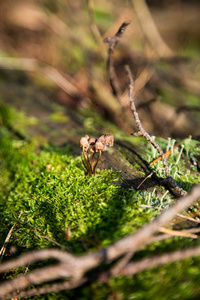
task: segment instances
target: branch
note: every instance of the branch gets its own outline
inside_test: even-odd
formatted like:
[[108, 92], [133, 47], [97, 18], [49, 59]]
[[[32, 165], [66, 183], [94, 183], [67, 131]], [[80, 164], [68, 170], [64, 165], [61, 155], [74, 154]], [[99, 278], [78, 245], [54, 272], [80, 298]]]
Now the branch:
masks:
[[64, 290], [69, 289], [73, 289], [82, 285], [88, 281], [88, 278], [86, 277], [82, 277], [84, 278], [73, 280], [65, 281], [52, 284], [48, 284], [42, 287], [38, 288], [34, 288], [27, 290], [19, 292], [20, 291], [9, 294], [2, 298], [0, 299], [11, 299], [15, 298], [20, 299], [25, 297], [29, 297], [33, 296], [38, 295], [49, 293], [57, 293]]
[[177, 194], [182, 196], [186, 194], [182, 188], [178, 186], [178, 185], [175, 180], [171, 177], [168, 166], [167, 160], [164, 153], [160, 147], [154, 140], [146, 131], [143, 127], [138, 114], [136, 108], [134, 101], [133, 94], [134, 83], [132, 74], [130, 68], [126, 64], [125, 68], [128, 74], [129, 80], [130, 81], [129, 88], [129, 95], [131, 106], [131, 110], [135, 119], [136, 125], [139, 131], [133, 135], [138, 136], [142, 136], [146, 138], [146, 140], [150, 141], [150, 142], [158, 152], [160, 155], [162, 159], [164, 167], [167, 183], [175, 190]]
[[121, 270], [119, 275], [124, 275], [126, 276], [135, 274], [145, 270], [151, 268], [181, 260], [191, 257], [198, 256], [200, 255], [200, 246], [197, 246], [197, 247], [185, 249], [186, 250], [181, 250], [175, 251], [171, 253], [168, 253], [158, 256], [149, 257], [134, 263], [135, 262], [130, 263], [122, 270]]
[[159, 216], [132, 235], [124, 238], [116, 242], [107, 248], [98, 251], [93, 253], [77, 257], [61, 250], [46, 249], [35, 251], [25, 254], [18, 258], [0, 265], [0, 272], [3, 273], [18, 267], [23, 267], [23, 266], [37, 261], [41, 261], [52, 258], [58, 260], [59, 264], [35, 270], [29, 273], [8, 281], [0, 285], [0, 296], [5, 296], [17, 290], [25, 288], [33, 284], [39, 284], [43, 282], [67, 277], [72, 278], [73, 282], [82, 278], [85, 272], [99, 266], [103, 262], [108, 263], [128, 253], [133, 253], [138, 250], [143, 246], [149, 243], [149, 239], [158, 231], [159, 227], [163, 226], [170, 222], [176, 215], [178, 213], [189, 207], [192, 203], [200, 198], [200, 186], [195, 186], [189, 194], [181, 198], [172, 206], [168, 209], [162, 212]]
[[116, 44], [123, 34], [126, 28], [130, 23], [131, 22], [123, 22], [122, 24], [115, 35], [111, 37], [107, 37], [104, 39], [104, 43], [108, 43], [109, 44], [108, 55], [107, 65], [108, 69], [110, 84], [112, 89], [113, 95], [117, 97], [119, 101], [120, 91], [119, 84], [118, 84], [116, 75], [113, 64], [113, 55]]

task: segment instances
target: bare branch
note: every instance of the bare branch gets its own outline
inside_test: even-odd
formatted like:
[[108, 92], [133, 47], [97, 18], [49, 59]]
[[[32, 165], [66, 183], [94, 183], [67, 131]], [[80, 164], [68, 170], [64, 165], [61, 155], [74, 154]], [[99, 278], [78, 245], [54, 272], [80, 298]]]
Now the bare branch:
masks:
[[173, 251], [175, 252], [169, 253], [163, 254], [163, 255], [146, 258], [137, 262], [129, 263], [124, 269], [120, 271], [120, 275], [133, 275], [140, 272], [145, 270], [151, 268], [181, 260], [191, 257], [198, 256], [200, 255], [200, 246], [197, 247], [191, 248], [190, 248], [183, 250]]
[[3, 299], [9, 299], [14, 298], [21, 299], [21, 298], [33, 296], [38, 295], [49, 293], [53, 293], [51, 292], [57, 293], [64, 290], [69, 289], [73, 289], [77, 287], [82, 285], [88, 281], [88, 278], [86, 277], [82, 277], [84, 278], [74, 280], [70, 280], [62, 282], [52, 284], [48, 284], [42, 287], [38, 288], [34, 288], [27, 290], [19, 292], [15, 292], [10, 294], [7, 294], [6, 297], [0, 298]]
[[110, 83], [112, 90], [114, 96], [115, 96], [120, 100], [119, 98], [120, 94], [120, 90], [119, 86], [115, 72], [113, 64], [113, 56], [115, 47], [119, 39], [120, 39], [126, 28], [130, 23], [131, 22], [123, 22], [114, 36], [105, 38], [104, 41], [104, 43], [108, 43], [109, 44], [108, 55], [107, 64], [109, 76]]
[[[200, 223], [200, 220], [192, 218], [188, 216], [182, 214], [178, 214], [177, 212], [176, 216], [181, 218], [184, 219], [197, 223]], [[139, 205], [139, 207], [149, 208], [153, 208], [154, 209], [163, 211], [164, 209], [160, 207], [156, 207], [151, 205]]]
[[126, 64], [125, 68], [128, 74], [129, 80], [130, 81], [129, 88], [129, 95], [131, 106], [131, 110], [135, 119], [136, 124], [139, 131], [133, 135], [138, 136], [142, 136], [146, 138], [154, 147], [158, 152], [160, 155], [162, 159], [165, 171], [166, 179], [168, 184], [175, 190], [177, 194], [182, 196], [186, 194], [182, 188], [178, 186], [178, 185], [175, 180], [171, 177], [168, 166], [167, 160], [164, 153], [160, 147], [154, 140], [146, 131], [143, 127], [138, 114], [136, 108], [134, 101], [133, 94], [134, 83], [132, 74], [130, 68]]
[[159, 216], [132, 235], [124, 238], [118, 241], [112, 245], [107, 249], [107, 260], [112, 260], [121, 255], [130, 251], [134, 252], [140, 248], [148, 243], [148, 239], [152, 237], [154, 233], [158, 231], [159, 227], [167, 225], [176, 215], [178, 213], [184, 210], [193, 204], [192, 203], [200, 198], [200, 186], [196, 186], [191, 190], [190, 194], [187, 195], [181, 198], [173, 205], [166, 210], [162, 212]]
[[[115, 259], [128, 253], [133, 253], [143, 246], [148, 244], [150, 239], [152, 239], [153, 235], [158, 231], [160, 227], [165, 225], [171, 221], [175, 216], [178, 213], [189, 207], [192, 203], [200, 198], [200, 186], [195, 186], [189, 194], [181, 198], [172, 206], [168, 209], [162, 212], [159, 216], [132, 235], [124, 238], [116, 242], [112, 245], [105, 249], [100, 250], [96, 252], [77, 257], [61, 250], [45, 249], [28, 253], [14, 260], [4, 263], [0, 267], [0, 272], [6, 272], [15, 268], [23, 266], [34, 262], [53, 258], [58, 260], [59, 264], [39, 269], [38, 269], [9, 281], [7, 281], [0, 286], [0, 296], [4, 296], [16, 290], [25, 288], [32, 284], [38, 284], [43, 282], [61, 278], [73, 278], [70, 280], [77, 280], [81, 279], [84, 273], [89, 270], [98, 266], [103, 262], [108, 263]], [[125, 260], [126, 263], [132, 255], [128, 255]], [[194, 251], [187, 255], [196, 255]]]
[[160, 227], [159, 230], [159, 232], [169, 234], [175, 236], [179, 236], [186, 237], [194, 239], [198, 238], [198, 236], [194, 234], [187, 232], [179, 230], [175, 230], [163, 227]]

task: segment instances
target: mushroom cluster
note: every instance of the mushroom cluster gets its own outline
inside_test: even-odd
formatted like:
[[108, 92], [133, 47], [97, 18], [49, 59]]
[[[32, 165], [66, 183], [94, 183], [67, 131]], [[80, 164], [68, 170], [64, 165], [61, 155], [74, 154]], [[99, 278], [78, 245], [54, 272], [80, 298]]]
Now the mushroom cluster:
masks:
[[[82, 149], [81, 158], [86, 171], [86, 174], [93, 175], [95, 174], [95, 171], [98, 163], [101, 157], [102, 152], [107, 150], [107, 148], [113, 146], [114, 142], [114, 138], [113, 134], [108, 133], [105, 135], [103, 135], [98, 138], [99, 139], [91, 138], [87, 135], [86, 135], [80, 139], [80, 146]], [[95, 154], [98, 153], [98, 155], [95, 160]]]

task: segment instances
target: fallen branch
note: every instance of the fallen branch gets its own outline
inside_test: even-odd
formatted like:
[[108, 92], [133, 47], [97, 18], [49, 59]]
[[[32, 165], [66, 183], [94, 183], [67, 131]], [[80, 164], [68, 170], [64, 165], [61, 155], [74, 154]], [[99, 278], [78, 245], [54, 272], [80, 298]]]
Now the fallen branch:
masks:
[[191, 248], [190, 248], [183, 250], [174, 251], [174, 252], [148, 258], [146, 258], [137, 262], [133, 262], [128, 264], [122, 271], [121, 269], [120, 275], [124, 275], [126, 276], [135, 274], [148, 269], [169, 263], [182, 260], [191, 257], [199, 256], [200, 254], [200, 246], [197, 247]]
[[151, 143], [161, 156], [165, 172], [166, 178], [166, 180], [169, 186], [173, 188], [177, 194], [182, 196], [186, 194], [182, 188], [178, 186], [178, 185], [175, 180], [171, 177], [170, 172], [168, 166], [167, 160], [164, 153], [160, 147], [155, 141], [146, 131], [143, 127], [138, 114], [136, 108], [134, 101], [133, 94], [134, 83], [132, 74], [130, 68], [126, 64], [125, 68], [127, 72], [129, 79], [130, 84], [129, 85], [129, 95], [131, 106], [131, 110], [135, 119], [136, 125], [138, 129], [138, 133], [134, 133], [134, 136], [142, 136], [144, 137]]
[[[189, 194], [181, 198], [172, 206], [168, 209], [162, 212], [159, 216], [132, 235], [124, 238], [116, 242], [107, 248], [92, 253], [77, 257], [61, 250], [45, 249], [24, 254], [20, 257], [0, 265], [0, 272], [3, 273], [38, 261], [42, 261], [48, 259], [55, 259], [59, 262], [54, 265], [35, 270], [11, 280], [4, 282], [0, 287], [0, 296], [5, 297], [10, 296], [12, 292], [26, 288], [30, 285], [34, 285], [57, 279], [69, 278], [69, 281], [64, 288], [71, 288], [79, 286], [87, 281], [84, 277], [85, 272], [97, 267], [103, 262], [107, 264], [123, 255], [127, 255], [123, 262], [125, 263], [129, 260], [133, 253], [149, 243], [149, 241], [159, 229], [160, 227], [165, 226], [179, 213], [189, 207], [194, 202], [200, 198], [200, 186], [195, 186]], [[166, 254], [168, 259], [153, 260], [154, 264], [150, 263], [148, 267], [152, 267], [158, 264], [168, 262], [176, 260], [195, 255], [200, 250], [200, 246], [197, 250], [189, 250], [183, 256], [179, 255]], [[115, 276], [130, 274], [135, 274], [136, 267], [134, 267], [132, 262], [121, 269], [120, 264], [118, 270], [119, 273], [115, 272]], [[140, 267], [138, 262], [137, 270], [144, 270], [143, 262]], [[20, 293], [17, 297], [21, 297]]]

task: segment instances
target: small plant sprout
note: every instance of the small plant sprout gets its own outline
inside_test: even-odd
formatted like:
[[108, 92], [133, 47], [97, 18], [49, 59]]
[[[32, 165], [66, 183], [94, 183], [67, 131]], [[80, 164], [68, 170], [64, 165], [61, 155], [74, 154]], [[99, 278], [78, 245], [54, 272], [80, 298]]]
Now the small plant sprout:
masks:
[[[83, 165], [86, 171], [86, 174], [93, 175], [95, 175], [96, 168], [99, 161], [101, 157], [102, 152], [107, 150], [107, 148], [113, 146], [114, 142], [114, 138], [113, 134], [108, 133], [105, 135], [100, 136], [98, 139], [93, 138], [89, 138], [89, 137], [90, 136], [86, 135], [80, 139], [80, 146], [82, 149], [81, 157]], [[98, 155], [95, 159], [96, 153], [98, 153]]]

